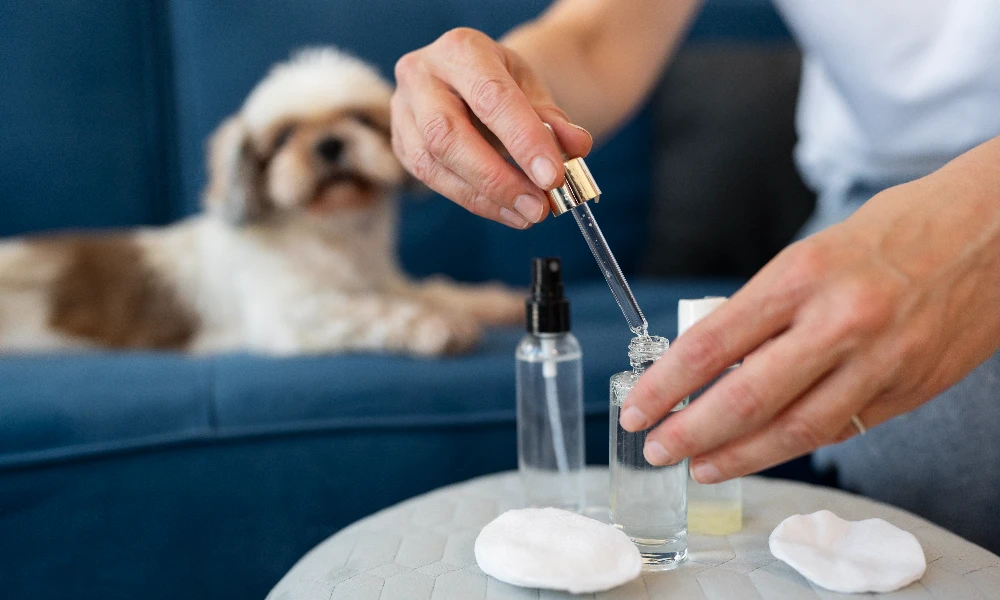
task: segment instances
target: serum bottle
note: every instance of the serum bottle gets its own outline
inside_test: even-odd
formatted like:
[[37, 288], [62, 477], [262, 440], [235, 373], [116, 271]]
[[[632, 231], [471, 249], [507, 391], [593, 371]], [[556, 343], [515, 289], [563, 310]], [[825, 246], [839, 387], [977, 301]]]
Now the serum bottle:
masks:
[[[621, 405], [641, 376], [668, 349], [668, 341], [664, 337], [641, 335], [631, 340], [627, 354], [633, 370], [616, 373], [610, 380], [610, 523], [629, 536], [638, 548], [643, 560], [644, 570], [655, 571], [674, 568], [687, 557], [687, 504], [688, 460], [667, 466], [654, 466], [646, 461], [643, 450], [647, 435], [653, 428], [637, 432], [627, 432], [618, 424]], [[672, 409], [665, 419], [669, 418], [688, 404], [686, 399]]]
[[[712, 535], [727, 535], [742, 530], [742, 488], [740, 479], [736, 478], [725, 482], [714, 484], [701, 484], [691, 479], [688, 485], [688, 518], [689, 528], [692, 533]], [[678, 337], [697, 322], [726, 301], [726, 297], [707, 297], [702, 299], [680, 300], [678, 304]], [[716, 381], [740, 366], [741, 362], [729, 367], [714, 381], [690, 396], [690, 400], [694, 401]]]
[[526, 507], [555, 507], [581, 513], [585, 505], [583, 482], [584, 454], [582, 355], [579, 344], [570, 331], [569, 301], [564, 297], [560, 261], [556, 258], [534, 258], [532, 265], [532, 279], [530, 295], [526, 302], [527, 335], [522, 338], [516, 350], [516, 374], [518, 463]]

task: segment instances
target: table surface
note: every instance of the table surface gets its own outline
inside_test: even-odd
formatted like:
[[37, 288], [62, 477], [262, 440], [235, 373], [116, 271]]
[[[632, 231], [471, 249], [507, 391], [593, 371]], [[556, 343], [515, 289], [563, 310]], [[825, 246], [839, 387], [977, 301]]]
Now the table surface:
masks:
[[[301, 559], [272, 590], [267, 600], [419, 600], [428, 599], [455, 600], [558, 599], [644, 600], [653, 598], [794, 600], [814, 598], [891, 598], [895, 600], [938, 599], [1000, 599], [1000, 557], [905, 511], [841, 491], [780, 480], [751, 477], [744, 480], [744, 530], [725, 537], [693, 535], [689, 537], [689, 560], [673, 571], [643, 574], [641, 578], [604, 593], [577, 595], [515, 587], [486, 576], [475, 563], [473, 544], [482, 527], [501, 513], [520, 506], [521, 493], [518, 475], [514, 472], [478, 478], [415, 497], [356, 522], [321, 543]], [[921, 543], [929, 565], [922, 580], [892, 594], [841, 595], [815, 586], [769, 553], [767, 539], [774, 527], [787, 516], [814, 512], [826, 508], [846, 519], [855, 520], [878, 517], [914, 534]], [[586, 473], [589, 504], [605, 507], [608, 493], [607, 469], [594, 468]]]

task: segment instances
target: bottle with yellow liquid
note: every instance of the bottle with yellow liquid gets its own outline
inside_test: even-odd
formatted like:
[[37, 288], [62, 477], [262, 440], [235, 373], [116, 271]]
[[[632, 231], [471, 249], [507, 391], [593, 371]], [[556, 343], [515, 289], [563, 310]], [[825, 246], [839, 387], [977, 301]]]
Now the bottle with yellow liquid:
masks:
[[[712, 535], [727, 535], [742, 530], [742, 495], [741, 480], [738, 478], [717, 484], [701, 484], [690, 478], [688, 485], [688, 530], [692, 533]], [[725, 297], [707, 297], [702, 299], [680, 300], [678, 306], [678, 337], [699, 320], [726, 301]], [[694, 402], [714, 381], [689, 397]], [[720, 378], [739, 367], [738, 363], [726, 369]]]

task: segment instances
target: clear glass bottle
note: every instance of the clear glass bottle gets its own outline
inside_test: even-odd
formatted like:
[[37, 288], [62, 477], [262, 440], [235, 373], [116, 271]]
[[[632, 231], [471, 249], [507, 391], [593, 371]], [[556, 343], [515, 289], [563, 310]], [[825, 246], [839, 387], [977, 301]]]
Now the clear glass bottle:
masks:
[[[693, 533], [712, 535], [727, 535], [742, 530], [742, 486], [740, 478], [736, 478], [725, 482], [714, 484], [701, 484], [690, 478], [688, 490], [688, 519], [689, 531]], [[706, 297], [701, 299], [690, 299], [680, 300], [678, 306], [678, 337], [698, 321], [720, 306], [726, 301], [726, 297]], [[726, 369], [721, 376], [690, 396], [689, 400], [694, 401], [714, 383], [742, 364], [738, 363]]]
[[[619, 425], [619, 413], [622, 404], [643, 372], [657, 360], [668, 348], [668, 339], [656, 336], [638, 336], [631, 341], [628, 352], [632, 370], [619, 373], [613, 376], [610, 383], [610, 522], [629, 536], [637, 546], [643, 559], [645, 570], [666, 570], [676, 566], [687, 557], [687, 493], [688, 473], [687, 460], [671, 466], [654, 466], [647, 462], [643, 454], [643, 449], [647, 435], [652, 428], [638, 432], [627, 432]], [[670, 415], [680, 410], [688, 403], [684, 400], [672, 409]]]
[[584, 457], [584, 434], [582, 354], [578, 341], [569, 331], [569, 304], [563, 295], [560, 261], [556, 257], [533, 260], [531, 295], [527, 303], [527, 334], [520, 342], [516, 351], [516, 372], [518, 463], [526, 507], [556, 507], [581, 513], [585, 506], [583, 481]]

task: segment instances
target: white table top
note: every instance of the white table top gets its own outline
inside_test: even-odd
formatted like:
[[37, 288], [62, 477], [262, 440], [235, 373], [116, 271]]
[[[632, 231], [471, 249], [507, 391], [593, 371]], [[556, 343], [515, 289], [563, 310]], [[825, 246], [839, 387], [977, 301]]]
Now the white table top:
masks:
[[[839, 491], [786, 481], [753, 477], [744, 479], [744, 530], [725, 537], [693, 535], [689, 538], [689, 560], [673, 571], [643, 574], [641, 578], [606, 593], [575, 595], [513, 587], [486, 576], [476, 565], [473, 544], [482, 527], [505, 510], [520, 507], [520, 480], [515, 472], [478, 478], [415, 497], [357, 522], [335, 534], [304, 556], [271, 591], [267, 600], [438, 600], [574, 599], [635, 600], [662, 598], [693, 600], [753, 599], [774, 600], [846, 598], [939, 599], [1000, 599], [1000, 557], [903, 510]], [[828, 509], [848, 520], [878, 517], [914, 534], [923, 547], [929, 566], [922, 580], [892, 594], [840, 595], [815, 586], [769, 553], [767, 539], [774, 527], [787, 516]], [[587, 470], [588, 502], [605, 507], [608, 493], [607, 469]]]

